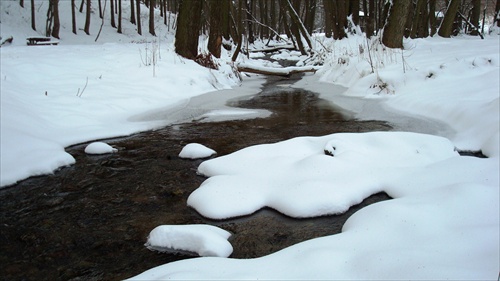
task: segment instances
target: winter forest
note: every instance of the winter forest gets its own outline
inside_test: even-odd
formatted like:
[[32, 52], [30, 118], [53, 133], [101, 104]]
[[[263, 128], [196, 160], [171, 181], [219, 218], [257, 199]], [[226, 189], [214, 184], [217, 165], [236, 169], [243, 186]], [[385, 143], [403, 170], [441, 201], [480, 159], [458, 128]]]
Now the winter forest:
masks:
[[0, 258], [0, 275], [9, 280], [404, 280], [498, 280], [500, 269], [500, 11], [499, 0], [4, 0], [0, 2]]

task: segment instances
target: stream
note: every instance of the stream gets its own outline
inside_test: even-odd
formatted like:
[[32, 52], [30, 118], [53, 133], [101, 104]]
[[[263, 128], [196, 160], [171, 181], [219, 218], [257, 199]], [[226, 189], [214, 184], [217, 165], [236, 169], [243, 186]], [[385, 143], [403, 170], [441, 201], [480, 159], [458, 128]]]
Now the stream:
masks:
[[96, 156], [86, 155], [83, 151], [88, 143], [69, 147], [66, 151], [76, 158], [76, 164], [62, 169], [50, 175], [29, 178], [13, 186], [0, 190], [0, 241], [1, 280], [118, 280], [131, 277], [155, 266], [192, 257], [183, 255], [150, 251], [144, 245], [150, 231], [160, 224], [211, 224], [232, 232], [233, 258], [251, 258], [263, 256], [308, 239], [339, 233], [344, 223], [353, 213], [367, 205], [391, 198], [384, 193], [372, 195], [343, 214], [309, 219], [294, 219], [267, 208], [245, 217], [217, 221], [204, 218], [186, 205], [187, 197], [206, 179], [196, 174], [197, 167], [204, 160], [184, 160], [177, 156], [184, 145], [194, 142], [203, 144], [217, 151], [219, 157], [252, 145], [276, 142], [299, 136], [318, 136], [341, 132], [389, 131], [393, 128], [383, 121], [361, 121], [350, 118], [348, 113], [336, 108], [313, 92], [286, 87], [292, 80], [281, 78], [269, 77], [261, 92], [253, 97], [230, 102], [230, 106], [251, 109], [266, 109], [274, 113], [269, 117], [235, 121], [207, 122], [199, 121], [173, 125], [157, 130], [105, 141], [118, 149], [118, 153]]

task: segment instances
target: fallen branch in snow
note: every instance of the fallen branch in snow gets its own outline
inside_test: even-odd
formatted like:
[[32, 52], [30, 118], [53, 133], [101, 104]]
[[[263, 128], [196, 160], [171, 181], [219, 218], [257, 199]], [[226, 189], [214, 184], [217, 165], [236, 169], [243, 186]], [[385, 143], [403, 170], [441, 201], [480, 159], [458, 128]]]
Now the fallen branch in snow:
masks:
[[320, 68], [314, 66], [298, 67], [275, 68], [265, 67], [251, 65], [241, 64], [237, 64], [237, 68], [239, 72], [247, 72], [266, 75], [272, 75], [277, 76], [290, 77], [292, 74], [310, 72], [314, 73]]
[[250, 50], [250, 52], [254, 53], [257, 52], [262, 52], [267, 53], [274, 52], [282, 50], [297, 50], [294, 46], [290, 45], [284, 45], [280, 46], [277, 46], [261, 49]]
[[87, 77], [85, 86], [84, 87], [82, 91], [80, 93], [80, 88], [78, 88], [77, 95], [75, 96], [80, 97], [81, 97], [88, 84], [88, 77]]

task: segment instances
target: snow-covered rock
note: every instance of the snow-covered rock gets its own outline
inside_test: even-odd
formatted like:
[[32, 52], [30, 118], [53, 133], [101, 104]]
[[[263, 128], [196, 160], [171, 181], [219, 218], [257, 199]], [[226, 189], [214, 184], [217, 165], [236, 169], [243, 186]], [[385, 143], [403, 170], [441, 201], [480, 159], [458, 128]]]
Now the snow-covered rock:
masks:
[[213, 150], [201, 144], [197, 143], [191, 143], [189, 144], [188, 144], [184, 147], [183, 148], [179, 154], [179, 157], [192, 159], [207, 158], [217, 153]]
[[88, 145], [87, 145], [85, 149], [85, 153], [90, 154], [104, 154], [117, 152], [118, 150], [107, 144], [103, 142], [93, 142]]
[[149, 250], [198, 253], [201, 256], [227, 257], [232, 253], [233, 249], [231, 245], [227, 240], [231, 235], [231, 233], [227, 231], [217, 227], [209, 225], [194, 224], [192, 225], [162, 225], [157, 227], [150, 232], [147, 243], [145, 245]]

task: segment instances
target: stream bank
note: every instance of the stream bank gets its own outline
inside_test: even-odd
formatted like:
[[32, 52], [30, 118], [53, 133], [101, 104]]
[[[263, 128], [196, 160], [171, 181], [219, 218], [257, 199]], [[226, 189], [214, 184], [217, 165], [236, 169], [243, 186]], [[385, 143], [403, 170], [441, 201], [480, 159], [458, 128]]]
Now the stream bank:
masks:
[[1, 276], [7, 280], [63, 279], [68, 280], [117, 280], [130, 277], [156, 266], [189, 257], [149, 251], [144, 246], [148, 233], [157, 226], [163, 224], [190, 224], [205, 223], [218, 226], [232, 232], [233, 258], [252, 258], [266, 255], [308, 239], [338, 233], [349, 216], [366, 205], [391, 198], [382, 193], [373, 195], [344, 214], [310, 219], [295, 219], [284, 216], [270, 209], [263, 209], [250, 216], [222, 221], [207, 220], [186, 205], [187, 197], [206, 179], [195, 173], [202, 160], [184, 160], [177, 156], [184, 145], [193, 142], [201, 143], [217, 151], [218, 157], [252, 145], [276, 142], [299, 136], [317, 136], [340, 132], [356, 132], [387, 131], [393, 129], [388, 123], [380, 121], [361, 121], [352, 119], [349, 112], [336, 108], [313, 92], [290, 88], [291, 80], [270, 77], [260, 93], [253, 97], [230, 102], [230, 106], [251, 109], [265, 109], [274, 113], [268, 117], [235, 121], [207, 122], [199, 121], [172, 125], [158, 130], [105, 141], [118, 149], [118, 153], [96, 156], [86, 155], [83, 151], [87, 144], [80, 144], [66, 149], [76, 160], [76, 164], [58, 171], [52, 175], [33, 177], [0, 191], [1, 208], [0, 247]]

